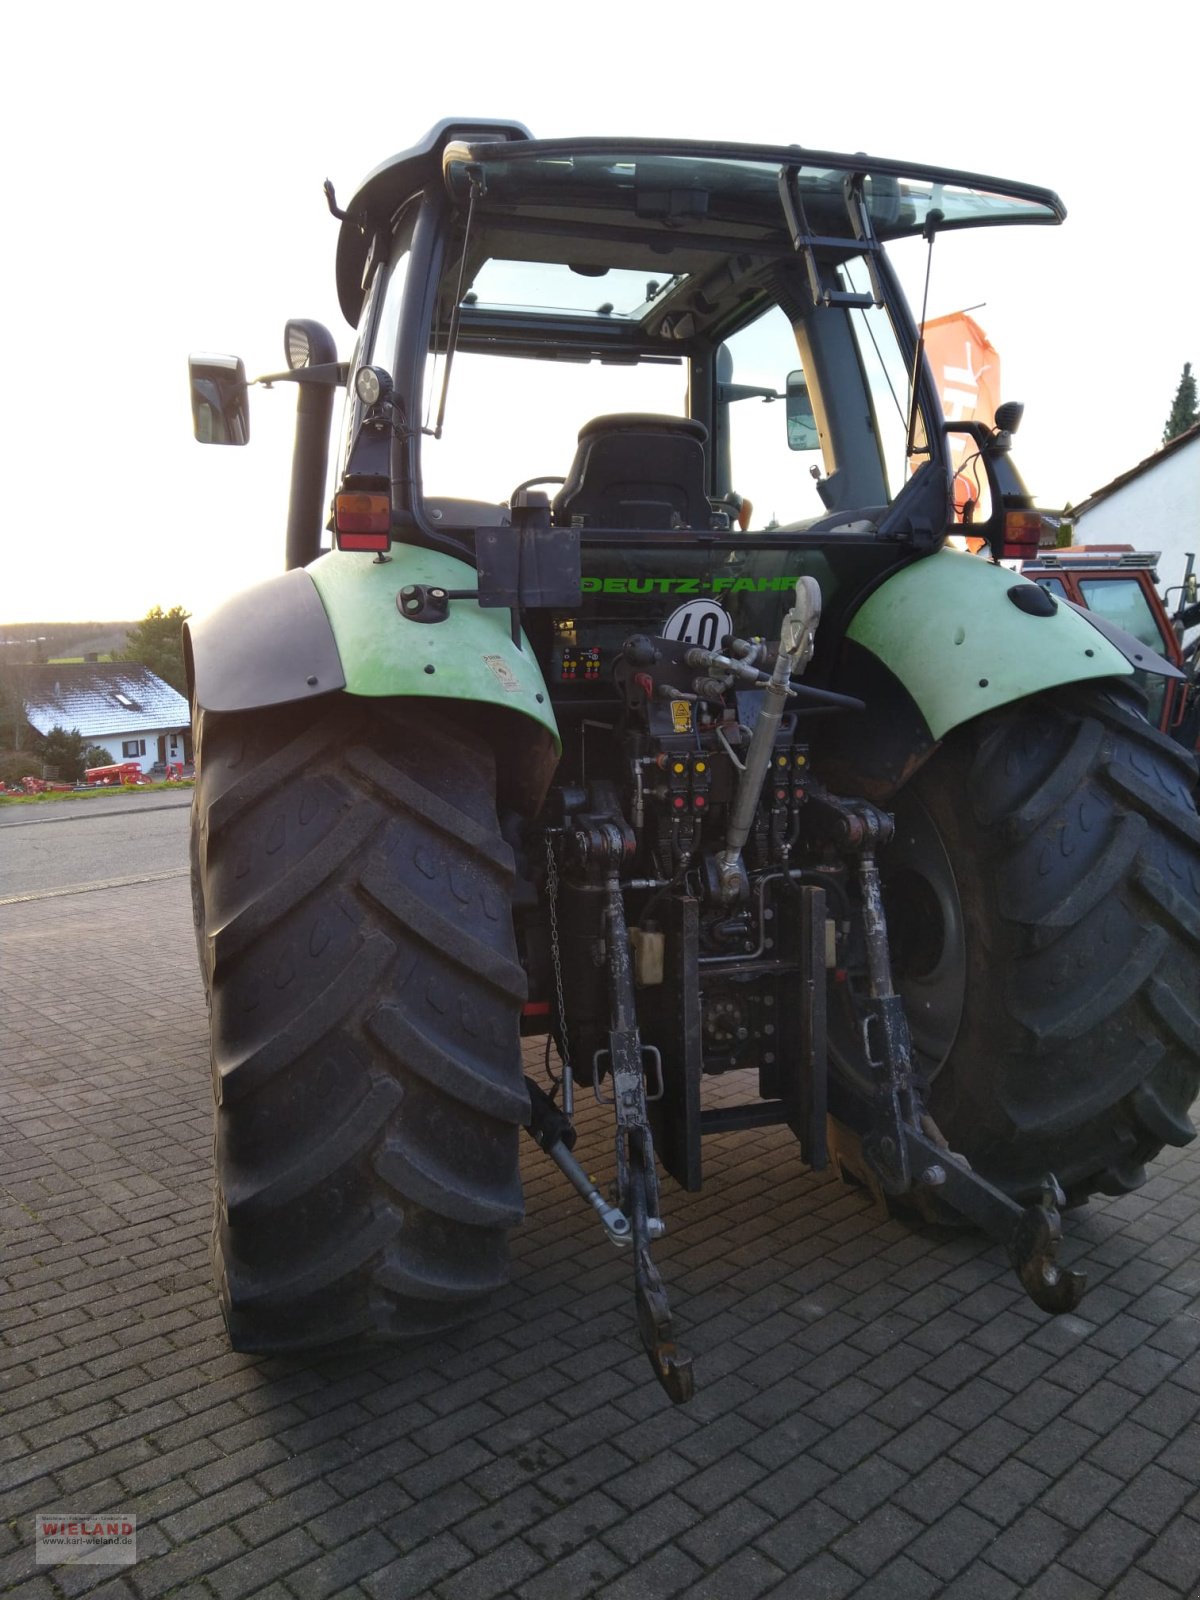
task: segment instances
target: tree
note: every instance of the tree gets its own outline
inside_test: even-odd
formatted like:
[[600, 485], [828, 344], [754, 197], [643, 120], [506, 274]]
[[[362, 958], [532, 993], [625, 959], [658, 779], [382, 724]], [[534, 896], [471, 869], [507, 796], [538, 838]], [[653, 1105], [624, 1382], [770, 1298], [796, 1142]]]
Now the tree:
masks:
[[1197, 384], [1190, 362], [1185, 362], [1179, 384], [1163, 435], [1163, 445], [1168, 443], [1186, 431], [1200, 419], [1200, 413], [1197, 409]]
[[28, 746], [31, 731], [25, 716], [26, 688], [26, 671], [23, 664], [0, 660], [0, 748], [9, 748], [19, 752], [24, 744]]
[[86, 765], [87, 744], [77, 728], [69, 731], [56, 724], [46, 736], [41, 754], [44, 767], [50, 777], [57, 777], [58, 781], [82, 782]]
[[165, 614], [160, 606], [154, 606], [136, 628], [127, 633], [125, 649], [117, 659], [140, 662], [180, 693], [186, 695], [187, 691], [183, 657], [182, 626], [191, 614], [181, 606], [174, 606]]

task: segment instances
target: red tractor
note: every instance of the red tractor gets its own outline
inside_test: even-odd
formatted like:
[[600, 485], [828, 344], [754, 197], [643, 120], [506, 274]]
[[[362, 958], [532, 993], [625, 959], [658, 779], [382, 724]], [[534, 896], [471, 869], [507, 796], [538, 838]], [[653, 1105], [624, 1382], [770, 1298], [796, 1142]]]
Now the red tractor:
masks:
[[1200, 683], [1197, 678], [1199, 637], [1185, 644], [1186, 632], [1200, 623], [1200, 601], [1191, 557], [1174, 613], [1170, 612], [1157, 586], [1159, 552], [1137, 551], [1132, 545], [1087, 545], [1046, 552], [1022, 565], [1021, 572], [1054, 595], [1091, 612], [1094, 620], [1107, 621], [1123, 629], [1174, 664], [1182, 675], [1177, 679], [1134, 673], [1146, 697], [1149, 719], [1190, 751], [1200, 749]]

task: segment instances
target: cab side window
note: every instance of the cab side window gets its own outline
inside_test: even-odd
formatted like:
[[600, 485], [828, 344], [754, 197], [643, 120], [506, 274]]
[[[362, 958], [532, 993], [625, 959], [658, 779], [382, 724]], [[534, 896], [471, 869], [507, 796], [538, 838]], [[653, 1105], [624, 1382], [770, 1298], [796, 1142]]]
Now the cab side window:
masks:
[[[752, 529], [770, 529], [823, 515], [824, 508], [815, 486], [825, 467], [815, 434], [793, 426], [790, 439], [786, 400], [790, 374], [794, 393], [805, 385], [794, 331], [785, 313], [777, 305], [726, 341], [725, 348], [732, 361], [732, 376], [725, 392], [730, 396], [724, 408], [729, 433], [732, 489], [753, 504]], [[763, 394], [739, 395], [740, 389], [763, 389]]]

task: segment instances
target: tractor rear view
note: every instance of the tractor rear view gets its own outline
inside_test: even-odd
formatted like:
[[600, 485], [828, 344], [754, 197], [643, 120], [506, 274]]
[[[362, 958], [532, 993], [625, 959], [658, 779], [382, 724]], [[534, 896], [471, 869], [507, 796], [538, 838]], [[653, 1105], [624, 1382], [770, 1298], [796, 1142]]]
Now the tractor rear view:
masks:
[[[1028, 553], [1039, 524], [1010, 455], [1019, 406], [986, 423], [947, 425], [886, 245], [988, 223], [1056, 224], [1063, 207], [1050, 191], [957, 172], [801, 149], [641, 140], [536, 141], [518, 124], [446, 123], [371, 175], [338, 217], [338, 296], [357, 339], [347, 363], [318, 324], [287, 324], [287, 369], [266, 379], [298, 386], [287, 570], [189, 626], [198, 777], [192, 827], [197, 944], [209, 994], [217, 1117], [216, 1273], [234, 1346], [279, 1351], [358, 1337], [419, 1338], [469, 1319], [506, 1276], [506, 1234], [522, 1220], [519, 1139], [527, 1129], [632, 1265], [638, 1330], [657, 1377], [676, 1401], [693, 1388], [654, 1257], [663, 1177], [699, 1189], [706, 1134], [783, 1123], [813, 1168], [836, 1159], [912, 1209], [966, 1217], [1003, 1243], [1029, 1294], [1049, 1312], [1073, 1307], [1085, 1285], [1057, 1262], [1062, 1206], [1136, 1187], [1150, 1156], [1194, 1137], [1187, 1112], [1200, 1084], [1200, 836], [1188, 753], [1146, 723], [1132, 671], [1178, 669], [997, 564]], [[242, 363], [208, 356], [191, 364], [197, 438], [243, 445], [250, 423]], [[990, 562], [944, 549], [954, 518], [949, 431], [968, 432]], [[599, 1194], [572, 1152], [579, 1092], [610, 1104], [616, 1144], [616, 1192]], [[549, 1032], [561, 1069], [541, 1082], [523, 1076], [521, 1036]], [[330, 507], [324, 498], [334, 390], [345, 387]], [[719, 1074], [743, 1090], [706, 1107], [705, 1081]]]

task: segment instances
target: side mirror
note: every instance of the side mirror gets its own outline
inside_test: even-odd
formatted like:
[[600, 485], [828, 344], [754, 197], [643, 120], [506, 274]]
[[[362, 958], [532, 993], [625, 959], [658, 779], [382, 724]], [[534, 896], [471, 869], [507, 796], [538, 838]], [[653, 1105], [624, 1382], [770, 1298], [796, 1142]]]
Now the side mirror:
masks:
[[244, 445], [249, 441], [248, 387], [244, 365], [240, 358], [230, 356], [206, 355], [189, 357], [189, 371], [194, 432], [197, 441], [205, 444]]
[[787, 375], [785, 393], [785, 406], [788, 448], [794, 451], [814, 450], [819, 448], [819, 434], [806, 379], [802, 371], [796, 370]]

